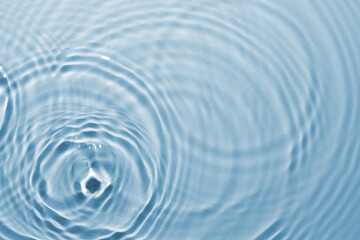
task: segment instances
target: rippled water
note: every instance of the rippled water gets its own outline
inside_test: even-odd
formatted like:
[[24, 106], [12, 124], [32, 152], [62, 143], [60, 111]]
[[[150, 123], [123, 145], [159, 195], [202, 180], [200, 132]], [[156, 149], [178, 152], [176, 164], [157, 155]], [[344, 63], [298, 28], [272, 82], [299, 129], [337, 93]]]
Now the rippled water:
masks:
[[360, 239], [360, 126], [359, 96], [360, 90], [360, 3], [356, 1], [196, 1], [69, 1], [42, 0], [36, 1], [2, 0], [0, 8], [0, 239], [260, 239]]

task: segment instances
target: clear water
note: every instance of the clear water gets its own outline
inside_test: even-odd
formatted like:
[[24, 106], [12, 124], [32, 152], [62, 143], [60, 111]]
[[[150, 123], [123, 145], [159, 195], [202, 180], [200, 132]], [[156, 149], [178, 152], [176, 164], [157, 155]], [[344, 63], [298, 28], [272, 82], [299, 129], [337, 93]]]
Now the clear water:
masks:
[[354, 0], [344, 1], [157, 1], [149, 0], [69, 1], [41, 0], [37, 1], [1, 0], [0, 8], [0, 239], [221, 239], [237, 240], [248, 239], [360, 239], [360, 110], [360, 3]]

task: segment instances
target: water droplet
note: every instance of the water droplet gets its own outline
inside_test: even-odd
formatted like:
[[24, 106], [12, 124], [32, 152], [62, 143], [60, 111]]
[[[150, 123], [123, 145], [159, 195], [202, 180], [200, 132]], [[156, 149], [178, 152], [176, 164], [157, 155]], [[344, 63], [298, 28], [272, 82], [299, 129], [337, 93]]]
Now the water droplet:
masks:
[[91, 177], [93, 178], [90, 178], [86, 184], [86, 188], [92, 193], [96, 192], [100, 187], [101, 186], [101, 182], [97, 180], [98, 179]]

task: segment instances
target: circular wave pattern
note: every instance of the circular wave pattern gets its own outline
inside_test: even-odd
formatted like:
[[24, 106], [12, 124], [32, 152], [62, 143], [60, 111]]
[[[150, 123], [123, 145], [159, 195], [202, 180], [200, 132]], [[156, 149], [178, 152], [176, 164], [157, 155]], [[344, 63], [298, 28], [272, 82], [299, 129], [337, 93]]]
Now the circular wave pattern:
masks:
[[[17, 211], [26, 211], [32, 214], [23, 224], [32, 219], [34, 235], [41, 238], [42, 234], [56, 239], [81, 238], [98, 238], [102, 237], [117, 238], [122, 235], [131, 234], [151, 216], [154, 209], [155, 200], [161, 197], [162, 187], [159, 183], [166, 180], [166, 152], [164, 116], [159, 115], [159, 109], [154, 103], [150, 89], [139, 76], [107, 57], [85, 51], [65, 50], [55, 58], [39, 59], [28, 62], [10, 74], [9, 78], [19, 80], [11, 83], [2, 68], [2, 85], [6, 96], [5, 115], [2, 121], [1, 136], [7, 136], [5, 143], [17, 142], [16, 148], [10, 144], [1, 166], [10, 171], [2, 173], [5, 178], [17, 177], [13, 182], [20, 190], [8, 189], [10, 197], [1, 203], [1, 209], [7, 205], [19, 204], [25, 208]], [[20, 235], [26, 237], [26, 233], [14, 233], [13, 237]], [[16, 102], [11, 103], [11, 96], [16, 96]], [[11, 119], [12, 112], [16, 119]]]
[[[2, 16], [10, 25], [0, 24], [10, 34], [0, 39], [0, 43], [9, 46], [6, 57], [19, 53], [17, 59], [12, 59], [0, 66], [0, 198], [0, 238], [9, 239], [309, 239], [336, 238], [346, 232], [350, 239], [357, 239], [360, 233], [353, 225], [359, 217], [349, 214], [360, 198], [355, 192], [358, 177], [356, 173], [359, 142], [355, 137], [358, 108], [355, 103], [358, 93], [358, 56], [350, 49], [357, 49], [359, 36], [350, 31], [359, 9], [356, 3], [338, 4], [348, 17], [344, 17], [337, 9], [337, 4], [300, 3], [299, 7], [284, 1], [283, 5], [261, 1], [228, 3], [136, 1], [93, 1], [84, 11], [83, 4], [57, 4], [47, 1], [35, 6], [25, 5], [18, 11], [9, 3], [4, 6], [10, 10]], [[315, 13], [307, 20], [299, 11]], [[37, 27], [40, 22], [44, 22], [44, 28]], [[26, 30], [21, 31], [31, 21]]]

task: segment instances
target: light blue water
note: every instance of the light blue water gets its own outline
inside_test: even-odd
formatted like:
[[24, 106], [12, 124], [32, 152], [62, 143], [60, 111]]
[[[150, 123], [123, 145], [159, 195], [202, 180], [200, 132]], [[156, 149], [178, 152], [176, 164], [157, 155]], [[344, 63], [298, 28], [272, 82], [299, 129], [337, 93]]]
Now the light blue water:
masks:
[[111, 0], [107, 1], [1, 0], [0, 5], [0, 239], [87, 239], [197, 239], [241, 240], [245, 239], [360, 240], [360, 30], [360, 2], [354, 0], [336, 1], [169, 1], [137, 0], [133, 1]]

